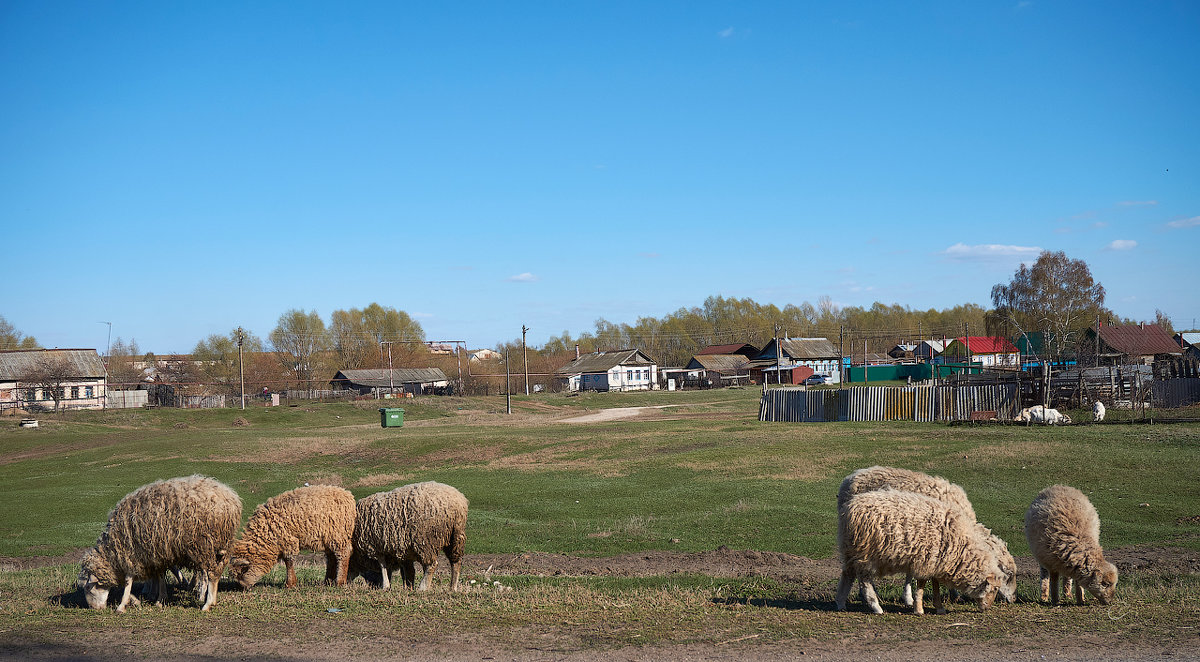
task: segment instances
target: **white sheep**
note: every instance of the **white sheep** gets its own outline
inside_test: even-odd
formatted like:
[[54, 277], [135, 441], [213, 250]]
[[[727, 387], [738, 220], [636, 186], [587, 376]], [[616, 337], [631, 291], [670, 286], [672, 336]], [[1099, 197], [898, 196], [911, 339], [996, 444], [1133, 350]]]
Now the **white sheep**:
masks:
[[1074, 590], [1076, 602], [1083, 604], [1083, 588], [1087, 589], [1103, 604], [1108, 604], [1113, 596], [1118, 579], [1117, 567], [1105, 560], [1099, 541], [1100, 521], [1095, 508], [1084, 494], [1075, 488], [1063, 485], [1054, 485], [1041, 491], [1031, 504], [1025, 515], [1025, 533], [1031, 552], [1041, 567], [1041, 599], [1057, 605], [1059, 601], [1059, 579], [1076, 582]]
[[326, 557], [326, 583], [346, 584], [356, 516], [356, 501], [350, 492], [340, 487], [325, 485], [315, 485], [297, 488], [272, 497], [257, 507], [247, 523], [242, 538], [233, 544], [230, 555], [230, 576], [245, 588], [251, 587], [281, 560], [285, 565], [287, 577], [285, 587], [290, 588], [298, 585], [293, 562], [301, 549], [324, 552]]
[[1023, 422], [1027, 425], [1034, 423], [1043, 423], [1049, 425], [1056, 425], [1071, 424], [1072, 422], [1069, 416], [1060, 412], [1053, 408], [1045, 407], [1041, 405], [1035, 405], [1035, 406], [1023, 409], [1018, 414], [1015, 420], [1018, 422]]
[[380, 571], [382, 588], [389, 589], [391, 573], [399, 567], [405, 586], [412, 588], [415, 582], [415, 561], [422, 565], [423, 575], [419, 590], [428, 590], [432, 573], [436, 570], [439, 552], [444, 552], [451, 565], [451, 591], [457, 590], [465, 544], [469, 501], [458, 490], [448, 485], [430, 481], [405, 486], [365, 497], [357, 502], [357, 514], [349, 578]]
[[933, 580], [934, 601], [937, 612], [944, 613], [939, 583], [945, 582], [967, 597], [980, 600], [981, 610], [990, 607], [1002, 582], [996, 558], [975, 523], [956, 508], [930, 496], [891, 489], [883, 489], [852, 496], [839, 514], [838, 547], [843, 569], [836, 596], [837, 609], [844, 612], [849, 593], [855, 579], [862, 583], [864, 598], [874, 613], [883, 613], [874, 588], [874, 579], [888, 574], [905, 573], [915, 577], [917, 587], [914, 603], [914, 613], [923, 614], [923, 594], [926, 580]]
[[1093, 422], [1101, 422], [1104, 420], [1106, 411], [1104, 404], [1100, 400], [1096, 400], [1093, 405]]
[[130, 593], [135, 579], [144, 579], [155, 583], [158, 604], [165, 598], [166, 586], [163, 575], [171, 567], [196, 570], [198, 598], [207, 612], [215, 601], [218, 581], [242, 516], [242, 501], [232, 489], [212, 478], [194, 475], [155, 482], [137, 489], [120, 500], [109, 515], [107, 526], [94, 547], [84, 554], [77, 583], [91, 609], [104, 609], [112, 588], [123, 587], [123, 594], [116, 610], [123, 613], [128, 605], [138, 601]]
[[[874, 466], [854, 471], [841, 482], [837, 498], [839, 517], [845, 503], [856, 494], [887, 488], [917, 493], [932, 497], [958, 509], [973, 523], [976, 519], [975, 512], [964, 490], [959, 486], [941, 477], [902, 468]], [[1002, 572], [1001, 596], [1009, 603], [1014, 602], [1017, 581], [1015, 560], [1008, 551], [1006, 543], [981, 524], [976, 522], [980, 535], [984, 537], [997, 559], [998, 566]], [[906, 577], [903, 599], [906, 605], [913, 606], [913, 577]]]

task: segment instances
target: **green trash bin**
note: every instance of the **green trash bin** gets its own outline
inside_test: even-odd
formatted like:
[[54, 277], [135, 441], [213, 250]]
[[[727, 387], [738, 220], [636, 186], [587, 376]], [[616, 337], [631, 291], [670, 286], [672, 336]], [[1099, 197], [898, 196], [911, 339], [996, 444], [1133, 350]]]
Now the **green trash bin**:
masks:
[[380, 408], [379, 411], [381, 415], [381, 427], [403, 427], [404, 411], [402, 408]]

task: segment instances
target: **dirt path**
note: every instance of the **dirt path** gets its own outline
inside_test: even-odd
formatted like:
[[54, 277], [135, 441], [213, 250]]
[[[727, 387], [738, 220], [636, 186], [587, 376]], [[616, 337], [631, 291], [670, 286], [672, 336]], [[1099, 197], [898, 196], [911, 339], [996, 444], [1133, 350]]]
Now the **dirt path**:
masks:
[[613, 408], [601, 410], [595, 413], [572, 417], [558, 420], [559, 423], [593, 423], [614, 421], [636, 417], [644, 411], [661, 410], [681, 405], [660, 405], [657, 406]]

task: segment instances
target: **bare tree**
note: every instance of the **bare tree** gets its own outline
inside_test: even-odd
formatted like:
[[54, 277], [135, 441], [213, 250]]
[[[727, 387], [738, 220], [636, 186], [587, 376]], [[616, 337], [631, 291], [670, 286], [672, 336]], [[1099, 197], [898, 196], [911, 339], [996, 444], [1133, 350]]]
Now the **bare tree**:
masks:
[[0, 316], [0, 350], [28, 350], [37, 349], [39, 346], [35, 338], [31, 336], [25, 336], [14, 328], [3, 316]]
[[[192, 353], [200, 378], [211, 384], [215, 384], [223, 392], [230, 395], [238, 395], [241, 391], [242, 378], [245, 371], [243, 366], [239, 364], [239, 336], [238, 329], [234, 329], [226, 336], [214, 334], [197, 343]], [[263, 341], [253, 334], [242, 330], [241, 360], [243, 364], [250, 365], [249, 356], [260, 354], [263, 350]]]
[[1085, 261], [1069, 259], [1062, 251], [1056, 252], [1044, 251], [1031, 267], [1021, 264], [1010, 283], [994, 285], [991, 294], [993, 309], [986, 315], [986, 325], [990, 333], [1009, 335], [1039, 331], [1045, 332], [1044, 345], [1052, 356], [1062, 356], [1065, 350], [1076, 345], [1085, 330], [1098, 315], [1106, 318], [1110, 315], [1104, 307], [1105, 289], [1094, 280]]
[[[21, 380], [22, 385], [32, 392], [40, 388], [44, 396], [54, 400], [54, 410], [59, 412], [62, 401], [66, 394], [65, 384], [75, 378], [70, 362], [58, 356], [45, 355], [38, 358]], [[29, 400], [36, 399], [31, 396]]]
[[329, 335], [323, 322], [315, 310], [307, 313], [298, 309], [292, 309], [281, 315], [276, 328], [270, 333], [270, 340], [280, 359], [281, 363], [302, 388], [311, 388], [312, 379], [319, 368], [320, 354], [328, 350], [330, 343]]

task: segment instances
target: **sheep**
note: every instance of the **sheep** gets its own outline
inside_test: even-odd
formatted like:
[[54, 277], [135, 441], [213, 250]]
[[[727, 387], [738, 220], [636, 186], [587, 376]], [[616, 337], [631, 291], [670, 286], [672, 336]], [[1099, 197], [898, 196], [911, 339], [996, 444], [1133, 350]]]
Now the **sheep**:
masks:
[[[958, 509], [973, 523], [977, 518], [964, 490], [959, 486], [943, 478], [916, 471], [892, 467], [874, 466], [857, 470], [846, 477], [840, 485], [837, 498], [839, 517], [846, 502], [856, 494], [888, 488], [917, 493], [932, 497]], [[1016, 565], [1012, 555], [1008, 552], [1006, 543], [981, 524], [976, 523], [980, 534], [988, 543], [989, 547], [997, 557], [1003, 580], [1000, 593], [1004, 600], [1011, 603], [1015, 600], [1016, 582]], [[904, 601], [907, 606], [913, 606], [912, 579], [910, 575], [905, 581]]]
[[123, 587], [123, 593], [116, 610], [123, 613], [131, 602], [140, 604], [131, 594], [133, 581], [139, 578], [151, 581], [157, 590], [156, 604], [162, 604], [166, 591], [165, 572], [173, 566], [195, 570], [198, 599], [203, 603], [202, 611], [208, 611], [215, 602], [218, 581], [242, 517], [242, 503], [235, 491], [213, 478], [194, 475], [155, 482], [141, 487], [122, 498], [110, 513], [107, 525], [94, 547], [83, 554], [77, 584], [91, 609], [104, 609], [112, 588]]
[[1104, 420], [1106, 411], [1104, 405], [1100, 400], [1096, 400], [1093, 405], [1093, 422], [1101, 422]]
[[422, 563], [423, 575], [419, 590], [428, 591], [432, 573], [436, 570], [438, 552], [443, 551], [451, 565], [451, 591], [457, 591], [466, 536], [465, 531], [469, 502], [458, 490], [448, 485], [430, 481], [405, 486], [365, 497], [357, 502], [357, 514], [349, 578], [380, 571], [382, 589], [389, 589], [391, 572], [399, 567], [405, 586], [411, 589], [415, 582], [414, 561]]
[[839, 515], [838, 548], [843, 570], [836, 594], [836, 609], [844, 612], [849, 592], [856, 578], [862, 583], [865, 600], [874, 613], [883, 613], [874, 588], [875, 577], [902, 571], [916, 578], [915, 614], [924, 614], [923, 597], [925, 581], [932, 580], [937, 613], [944, 613], [939, 583], [948, 583], [970, 598], [979, 600], [981, 609], [990, 608], [1002, 583], [996, 558], [973, 522], [958, 509], [927, 495], [891, 489], [882, 489], [850, 497]]
[[1027, 426], [1032, 423], [1043, 423], [1048, 425], [1065, 424], [1071, 424], [1072, 422], [1069, 416], [1061, 413], [1055, 409], [1038, 405], [1020, 410], [1014, 421], [1024, 422]]
[[242, 537], [232, 547], [230, 557], [230, 576], [245, 588], [250, 588], [281, 560], [285, 564], [287, 577], [285, 586], [290, 589], [298, 585], [293, 562], [301, 549], [325, 552], [326, 559], [325, 583], [340, 585], [346, 584], [356, 516], [356, 500], [350, 492], [340, 487], [325, 485], [316, 485], [297, 488], [273, 497], [257, 507], [247, 523]]
[[1075, 488], [1063, 485], [1054, 485], [1041, 491], [1033, 501], [1025, 515], [1025, 533], [1031, 552], [1039, 564], [1041, 577], [1041, 599], [1055, 605], [1059, 602], [1058, 578], [1062, 577], [1065, 582], [1075, 581], [1075, 602], [1083, 604], [1083, 588], [1087, 589], [1103, 604], [1108, 604], [1113, 597], [1118, 578], [1117, 568], [1105, 559], [1099, 541], [1100, 521], [1095, 508], [1084, 494]]

